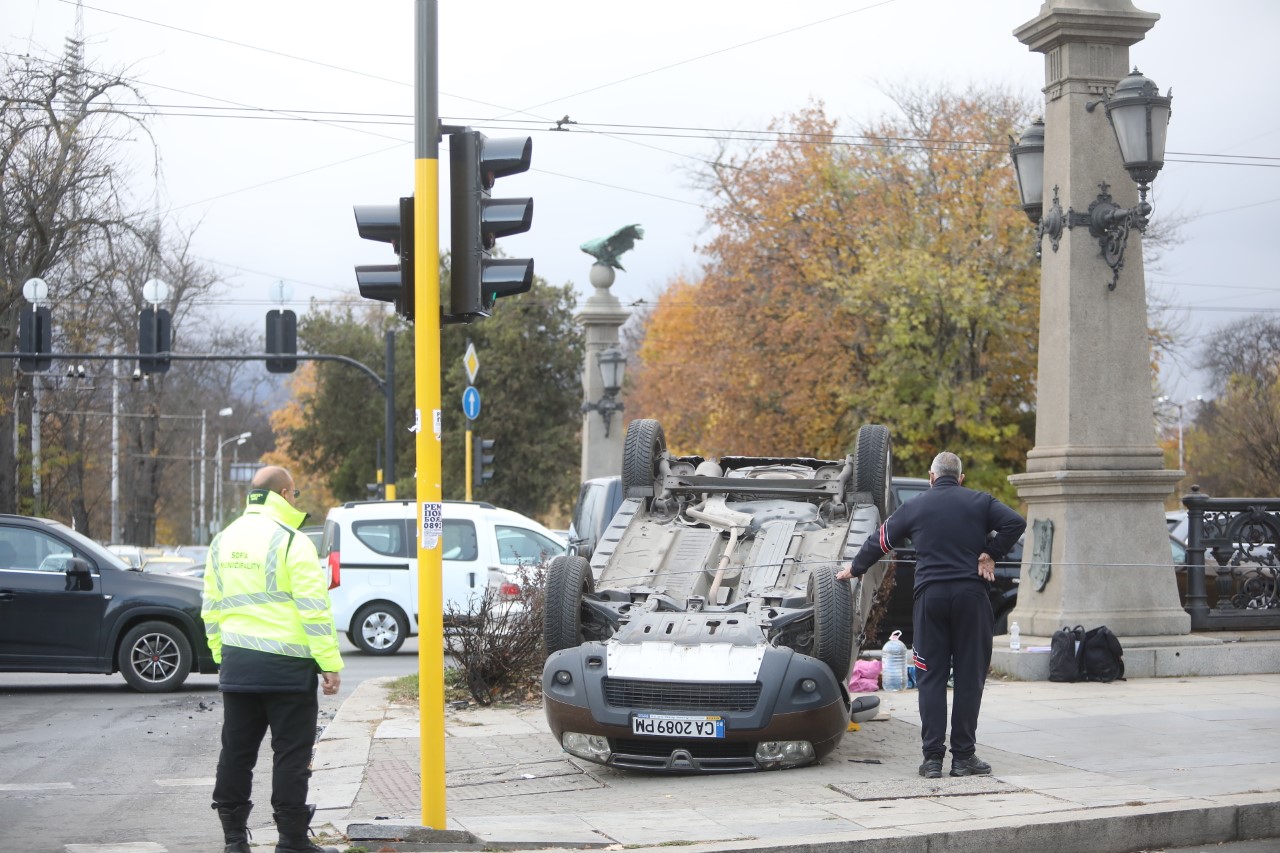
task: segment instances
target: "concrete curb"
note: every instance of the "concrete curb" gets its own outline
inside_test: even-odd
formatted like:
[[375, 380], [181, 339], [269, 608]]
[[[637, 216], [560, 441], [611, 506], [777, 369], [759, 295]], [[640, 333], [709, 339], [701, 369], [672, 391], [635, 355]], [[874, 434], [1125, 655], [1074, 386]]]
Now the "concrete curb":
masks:
[[[1208, 806], [1152, 807], [1142, 809], [1126, 806], [1037, 816], [1035, 823], [1026, 823], [1027, 816], [995, 819], [960, 830], [920, 833], [904, 829], [861, 830], [806, 837], [791, 843], [745, 840], [681, 845], [689, 853], [846, 853], [853, 841], [861, 853], [989, 853], [993, 850], [1034, 850], [1040, 853], [1129, 853], [1140, 849], [1280, 838], [1280, 802], [1271, 795], [1242, 796], [1239, 803]], [[427, 841], [431, 830], [391, 823], [387, 824], [354, 824], [349, 828], [352, 842], [377, 841], [382, 849], [404, 851], [527, 850], [581, 850], [589, 847], [495, 841], [476, 842], [459, 839], [456, 832], [438, 832], [439, 841]], [[605, 840], [590, 847], [617, 846]]]

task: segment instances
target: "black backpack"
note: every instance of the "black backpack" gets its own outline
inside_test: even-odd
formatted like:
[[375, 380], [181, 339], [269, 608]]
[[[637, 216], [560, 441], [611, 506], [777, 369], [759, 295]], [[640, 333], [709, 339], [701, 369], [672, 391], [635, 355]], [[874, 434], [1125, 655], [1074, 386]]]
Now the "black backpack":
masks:
[[1077, 625], [1073, 628], [1064, 627], [1054, 633], [1051, 639], [1049, 665], [1049, 680], [1056, 682], [1075, 682], [1083, 679], [1081, 654], [1086, 633], [1082, 626]]
[[1105, 625], [1087, 631], [1082, 644], [1080, 659], [1083, 677], [1088, 681], [1110, 682], [1116, 680], [1124, 680], [1123, 650], [1117, 637]]

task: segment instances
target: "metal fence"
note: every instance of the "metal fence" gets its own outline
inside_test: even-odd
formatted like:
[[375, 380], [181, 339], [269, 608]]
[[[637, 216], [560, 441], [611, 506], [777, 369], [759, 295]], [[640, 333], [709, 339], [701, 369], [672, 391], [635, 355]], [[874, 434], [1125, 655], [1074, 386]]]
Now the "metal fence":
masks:
[[1280, 629], [1280, 599], [1277, 582], [1280, 572], [1276, 549], [1280, 541], [1280, 498], [1211, 498], [1193, 485], [1192, 493], [1181, 499], [1188, 512], [1187, 556], [1185, 606], [1191, 616], [1192, 630]]

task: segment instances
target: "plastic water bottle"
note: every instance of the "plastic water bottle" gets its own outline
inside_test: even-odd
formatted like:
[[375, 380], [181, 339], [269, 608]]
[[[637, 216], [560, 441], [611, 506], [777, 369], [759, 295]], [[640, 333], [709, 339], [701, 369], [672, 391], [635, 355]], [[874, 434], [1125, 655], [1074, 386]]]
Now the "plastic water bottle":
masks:
[[907, 649], [905, 645], [900, 639], [901, 631], [894, 631], [889, 640], [882, 648], [882, 661], [883, 667], [882, 678], [883, 690], [890, 692], [898, 692], [904, 690], [906, 685], [906, 663]]
[[1020, 633], [1018, 624], [1014, 622], [1010, 625], [1009, 638], [1010, 636], [1009, 643], [1010, 650], [1015, 652], [1020, 650]]

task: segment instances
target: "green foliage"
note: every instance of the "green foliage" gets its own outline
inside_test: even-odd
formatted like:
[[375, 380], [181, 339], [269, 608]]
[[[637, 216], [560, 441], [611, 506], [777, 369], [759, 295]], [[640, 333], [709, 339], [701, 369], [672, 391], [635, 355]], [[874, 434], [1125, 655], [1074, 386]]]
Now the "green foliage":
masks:
[[[303, 416], [284, 430], [293, 453], [311, 460], [315, 474], [323, 472], [328, 488], [339, 501], [369, 498], [366, 484], [376, 481], [378, 443], [385, 435], [385, 397], [371, 379], [350, 365], [323, 361], [317, 365], [317, 382], [311, 393], [298, 400]], [[414, 353], [412, 328], [374, 306], [352, 302], [327, 311], [311, 310], [300, 319], [298, 333], [301, 351], [346, 356], [364, 364], [386, 378], [385, 331], [396, 330], [396, 373], [395, 380], [397, 497], [413, 497], [415, 437], [403, 427], [413, 422], [414, 398]]]
[[[468, 339], [476, 345], [480, 366], [476, 384], [484, 400], [480, 416], [473, 426], [474, 436], [495, 439], [495, 478], [473, 490], [473, 497], [535, 517], [570, 502], [577, 491], [580, 454], [578, 443], [582, 338], [573, 316], [575, 301], [571, 286], [554, 287], [537, 278], [531, 292], [499, 301], [491, 317], [469, 325], [452, 325], [442, 328], [441, 389], [443, 495], [447, 499], [465, 498], [465, 419], [460, 401], [467, 382], [462, 360]], [[384, 398], [369, 379], [350, 366], [325, 361], [318, 365], [316, 387], [299, 391], [300, 416], [280, 426], [293, 456], [305, 460], [315, 474], [323, 476], [337, 501], [367, 498], [366, 484], [375, 481], [375, 450], [384, 433]], [[397, 498], [415, 497], [416, 437], [406, 428], [414, 422], [414, 328], [386, 313], [380, 305], [352, 303], [327, 311], [310, 311], [299, 323], [300, 348], [308, 352], [346, 355], [385, 375], [385, 329], [396, 329]], [[424, 427], [430, 428], [430, 412], [423, 412]], [[447, 294], [447, 270], [441, 288]]]
[[475, 345], [480, 365], [475, 384], [482, 397], [481, 415], [471, 426], [474, 438], [494, 439], [494, 479], [486, 484], [473, 484], [473, 498], [536, 517], [571, 502], [578, 489], [581, 451], [579, 441], [583, 337], [573, 315], [577, 300], [570, 285], [555, 287], [538, 278], [529, 293], [499, 300], [491, 317], [473, 324], [445, 326], [442, 335], [443, 364], [442, 401], [444, 433], [441, 441], [445, 499], [465, 498], [465, 431], [468, 425], [460, 404], [467, 382], [463, 359], [468, 339]]

